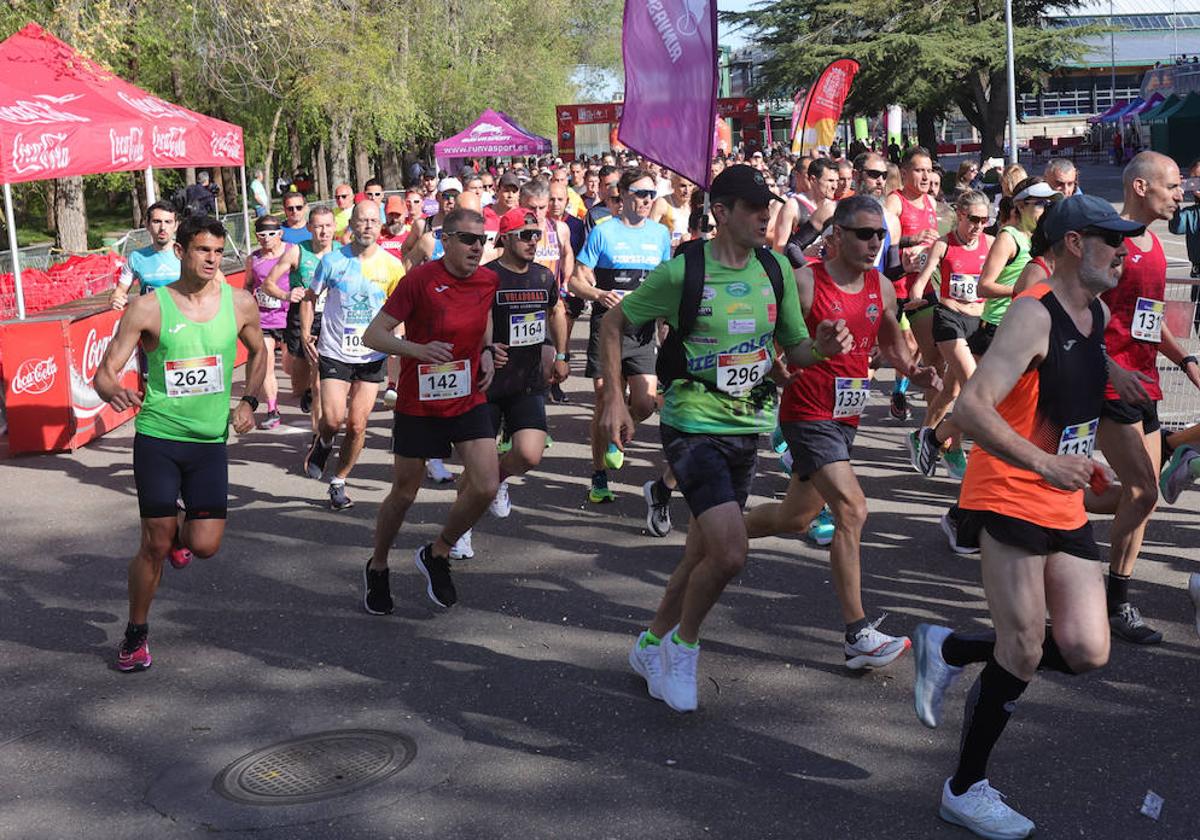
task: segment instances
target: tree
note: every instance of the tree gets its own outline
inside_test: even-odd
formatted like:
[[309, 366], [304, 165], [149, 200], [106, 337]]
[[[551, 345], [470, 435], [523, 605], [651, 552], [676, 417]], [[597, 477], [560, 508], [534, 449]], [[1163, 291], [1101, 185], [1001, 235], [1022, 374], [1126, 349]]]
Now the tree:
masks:
[[[877, 113], [891, 103], [917, 111], [924, 133], [931, 133], [934, 118], [956, 107], [980, 133], [984, 158], [1003, 153], [1008, 89], [1006, 74], [1004, 0], [838, 0], [777, 0], [748, 12], [723, 14], [724, 20], [750, 28], [769, 53], [756, 88], [758, 94], [789, 98], [798, 87], [808, 84], [829, 61], [842, 56], [858, 59], [860, 67], [847, 107], [857, 113]], [[1033, 89], [1055, 68], [1084, 52], [1083, 39], [1104, 30], [1098, 27], [1042, 27], [1046, 11], [1076, 7], [1081, 0], [1013, 0], [1016, 69], [1018, 89]]]

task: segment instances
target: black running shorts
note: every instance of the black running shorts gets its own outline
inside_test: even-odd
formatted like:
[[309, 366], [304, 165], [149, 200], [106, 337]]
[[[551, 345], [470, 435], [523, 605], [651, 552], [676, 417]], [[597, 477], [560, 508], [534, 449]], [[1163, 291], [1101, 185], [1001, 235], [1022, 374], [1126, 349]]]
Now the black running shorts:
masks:
[[934, 310], [933, 317], [932, 334], [935, 342], [963, 340], [967, 341], [980, 329], [981, 321], [980, 317], [965, 314], [939, 304]]
[[728, 502], [735, 502], [744, 510], [757, 462], [758, 436], [754, 434], [740, 435], [715, 435], [686, 433], [661, 423], [660, 429], [664, 455], [676, 478], [678, 486], [693, 515], [698, 517], [709, 509]]
[[980, 533], [984, 530], [998, 542], [1024, 550], [1032, 556], [1046, 556], [1056, 553], [1063, 553], [1089, 560], [1100, 561], [1100, 553], [1094, 538], [1090, 522], [1077, 529], [1065, 530], [1049, 528], [1020, 519], [989, 511], [978, 511], [961, 508], [958, 522], [957, 541], [960, 546], [975, 548], [980, 546]]
[[451, 456], [453, 444], [468, 440], [495, 438], [489, 404], [484, 403], [454, 417], [435, 417], [395, 414], [393, 426], [392, 453], [400, 457], [426, 459], [434, 458], [443, 459]]
[[228, 464], [225, 443], [201, 443], [174, 441], [137, 433], [134, 438], [133, 467], [141, 519], [177, 517], [177, 500], [182, 497], [186, 510], [185, 519], [225, 519], [227, 514], [228, 486]]
[[1131, 403], [1116, 399], [1106, 399], [1101, 410], [1101, 417], [1112, 420], [1122, 425], [1130, 425], [1140, 422], [1142, 426], [1142, 431], [1145, 436], [1160, 430], [1160, 422], [1157, 412], [1157, 403], [1153, 401], [1142, 403]]

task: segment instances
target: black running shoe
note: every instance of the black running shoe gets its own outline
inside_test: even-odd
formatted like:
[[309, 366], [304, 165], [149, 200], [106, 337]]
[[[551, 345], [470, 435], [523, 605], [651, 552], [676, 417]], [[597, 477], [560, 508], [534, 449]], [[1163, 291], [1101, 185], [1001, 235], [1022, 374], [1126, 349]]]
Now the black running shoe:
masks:
[[311, 389], [306, 389], [300, 399], [299, 405], [301, 412], [307, 414], [311, 413], [313, 402], [313, 394]]
[[940, 451], [940, 445], [932, 428], [924, 427], [909, 434], [907, 441], [911, 464], [914, 470], [928, 477], [932, 477], [936, 474]]
[[889, 410], [890, 415], [894, 420], [903, 421], [909, 419], [909, 410], [906, 395], [898, 391], [892, 392]]
[[562, 389], [560, 385], [556, 383], [550, 386], [548, 393], [551, 402], [558, 404], [567, 403], [571, 402], [568, 396]]
[[328, 490], [331, 509], [336, 511], [348, 509], [353, 506], [353, 502], [347, 495], [344, 482], [340, 483], [331, 483]]
[[325, 470], [328, 458], [332, 451], [332, 445], [327, 446], [322, 443], [319, 435], [313, 437], [312, 443], [305, 457], [303, 466], [306, 473], [311, 479], [320, 480]]
[[366, 612], [373, 615], [384, 615], [392, 613], [394, 604], [390, 593], [389, 576], [389, 570], [376, 571], [370, 568], [370, 558], [364, 570], [364, 598], [363, 602]]
[[454, 605], [457, 600], [456, 590], [450, 574], [450, 562], [448, 558], [434, 556], [432, 552], [432, 544], [427, 544], [416, 552], [415, 564], [427, 580], [427, 593], [430, 599], [437, 605], [448, 608]]
[[1131, 643], [1142, 645], [1152, 645], [1161, 643], [1163, 639], [1163, 634], [1146, 625], [1137, 607], [1128, 602], [1120, 603], [1115, 612], [1109, 616], [1110, 627], [1113, 634]]

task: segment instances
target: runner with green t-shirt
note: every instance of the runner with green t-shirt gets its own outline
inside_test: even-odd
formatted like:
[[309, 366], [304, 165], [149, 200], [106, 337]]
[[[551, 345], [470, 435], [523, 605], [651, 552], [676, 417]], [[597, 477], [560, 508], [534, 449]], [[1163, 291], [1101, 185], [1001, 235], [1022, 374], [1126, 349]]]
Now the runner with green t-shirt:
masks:
[[[333, 210], [326, 206], [315, 206], [310, 211], [307, 223], [311, 238], [299, 243], [297, 248], [286, 250], [264, 281], [263, 286], [269, 294], [282, 294], [277, 283], [287, 272], [289, 276], [290, 303], [284, 337], [286, 349], [285, 368], [291, 378], [293, 395], [298, 396], [301, 410], [311, 414], [313, 436], [317, 435], [321, 418], [316, 345], [320, 330], [325, 298], [321, 297], [314, 303], [306, 303], [305, 292], [310, 286], [321, 258], [332, 251], [335, 223]], [[310, 326], [304, 327], [305, 305], [311, 307]]]
[[[262, 387], [268, 365], [256, 301], [249, 293], [224, 283], [219, 272], [226, 236], [225, 228], [212, 217], [192, 216], [179, 225], [174, 248], [181, 263], [180, 280], [130, 302], [93, 380], [97, 393], [119, 412], [140, 405], [135, 424], [133, 467], [142, 524], [140, 548], [128, 568], [129, 619], [116, 664], [120, 671], [140, 671], [152, 665], [147, 642], [149, 610], [168, 554], [174, 567], [182, 568], [194, 557], [210, 557], [219, 549], [225, 528], [228, 488], [226, 442], [230, 422], [239, 434], [252, 430], [257, 399], [246, 395], [232, 412], [229, 406], [237, 340], [241, 340], [249, 352], [246, 370], [246, 394], [253, 394]], [[147, 360], [144, 394], [121, 385], [121, 372], [140, 343]]]
[[[683, 559], [672, 575], [652, 623], [636, 640], [628, 657], [634, 671], [646, 679], [650, 695], [682, 713], [697, 708], [696, 667], [698, 662], [700, 625], [724, 589], [745, 563], [748, 541], [742, 515], [757, 461], [758, 435], [774, 430], [777, 402], [775, 387], [765, 380], [773, 361], [772, 341], [782, 346], [790, 364], [803, 367], [850, 349], [851, 339], [843, 324], [826, 321], [818, 325], [816, 341], [808, 337], [790, 267], [782, 256], [764, 250], [770, 221], [770, 202], [780, 200], [754, 168], [739, 164], [724, 170], [712, 183], [712, 210], [719, 232], [703, 248], [703, 289], [694, 325], [682, 338], [681, 375], [668, 383], [660, 423], [664, 452], [692, 514]], [[615, 445], [625, 447], [636, 427], [621, 393], [622, 334], [661, 317], [675, 330], [679, 330], [687, 254], [660, 265], [607, 313], [600, 327], [601, 372], [608, 390], [600, 425]], [[775, 260], [781, 292], [778, 297], [764, 260]], [[673, 340], [664, 345], [664, 359]]]

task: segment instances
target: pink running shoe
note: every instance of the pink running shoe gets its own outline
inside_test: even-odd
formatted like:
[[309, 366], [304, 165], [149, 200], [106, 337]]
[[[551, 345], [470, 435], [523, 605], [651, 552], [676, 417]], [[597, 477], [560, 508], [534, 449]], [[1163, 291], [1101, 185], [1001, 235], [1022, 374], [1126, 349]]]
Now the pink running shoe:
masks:
[[123, 640], [118, 650], [117, 669], [123, 672], [133, 672], [146, 670], [151, 666], [152, 660], [148, 646], [147, 637], [142, 637], [136, 647], [131, 650], [127, 648], [127, 640]]
[[168, 559], [172, 567], [176, 569], [182, 569], [189, 565], [193, 558], [192, 552], [177, 542], [172, 545], [168, 555]]

